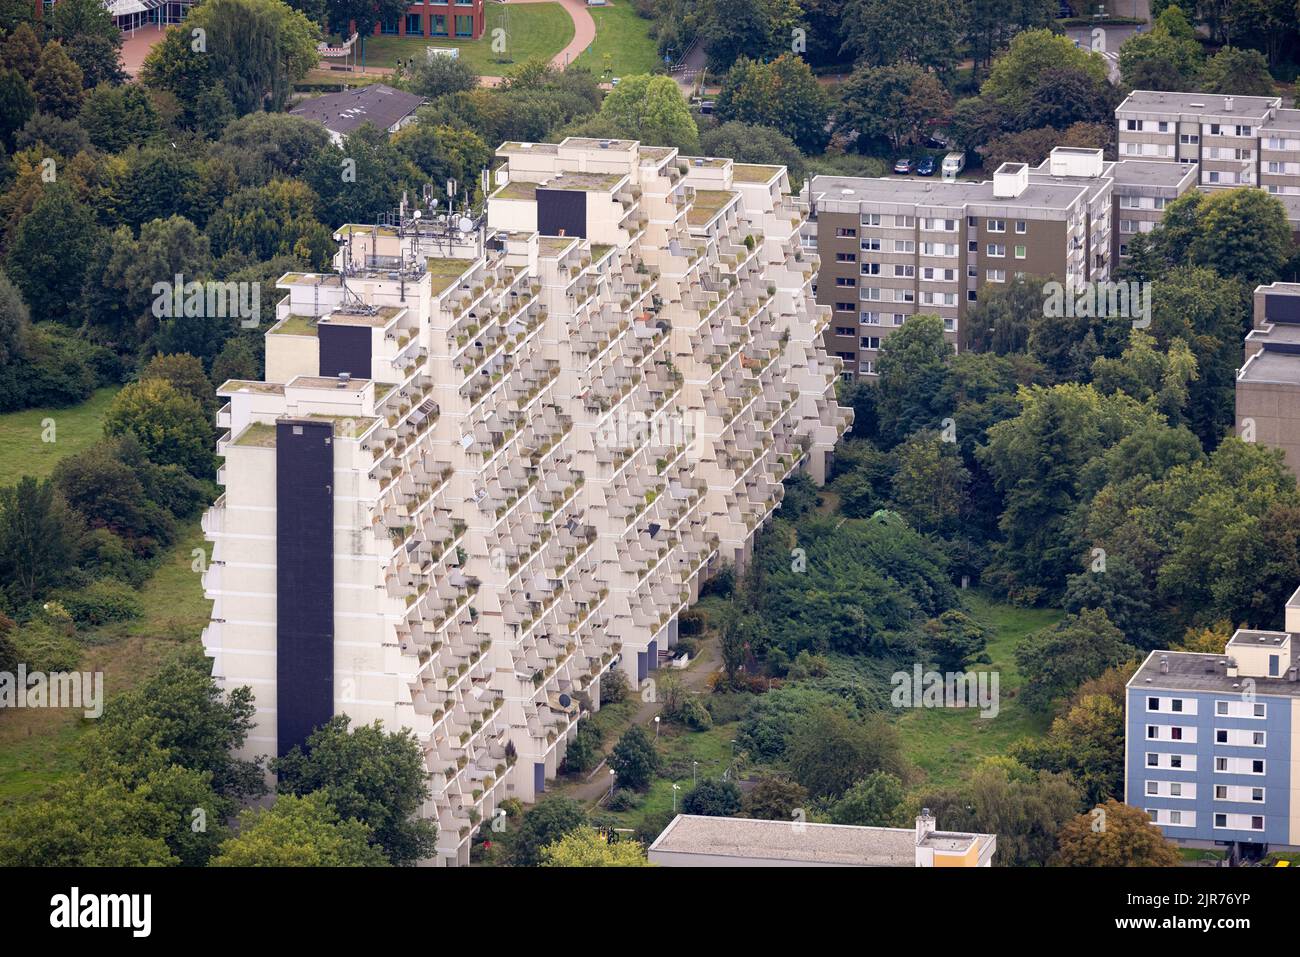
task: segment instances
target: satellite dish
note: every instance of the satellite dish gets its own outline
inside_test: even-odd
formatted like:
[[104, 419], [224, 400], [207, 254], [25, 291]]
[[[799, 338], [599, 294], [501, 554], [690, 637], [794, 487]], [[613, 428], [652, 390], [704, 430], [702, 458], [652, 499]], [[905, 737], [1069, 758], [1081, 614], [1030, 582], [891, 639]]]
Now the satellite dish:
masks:
[[571, 703], [571, 699], [569, 695], [562, 693], [559, 695], [558, 702], [562, 708], [568, 708]]
[[420, 210], [416, 209], [413, 213], [413, 218], [417, 220], [421, 218], [422, 214]]
[[473, 226], [473, 221], [468, 217], [461, 216], [457, 221], [456, 225], [459, 230], [463, 232], [468, 232], [472, 230]]

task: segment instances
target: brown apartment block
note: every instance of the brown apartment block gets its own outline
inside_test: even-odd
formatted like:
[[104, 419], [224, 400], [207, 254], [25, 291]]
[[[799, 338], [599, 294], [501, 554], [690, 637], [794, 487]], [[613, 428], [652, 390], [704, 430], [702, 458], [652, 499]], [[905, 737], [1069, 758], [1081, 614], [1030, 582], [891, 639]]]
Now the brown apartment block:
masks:
[[1300, 240], [1300, 110], [1282, 108], [1281, 98], [1136, 90], [1116, 109], [1119, 158], [1183, 164], [1197, 169], [1197, 185], [1206, 190], [1255, 185], [1276, 196], [1286, 208], [1293, 234]]
[[844, 360], [843, 376], [874, 375], [879, 343], [913, 314], [938, 314], [943, 320], [948, 341], [958, 349], [962, 319], [984, 285], [1004, 283], [1018, 275], [1049, 276], [1074, 285], [1108, 279], [1113, 250], [1111, 227], [1115, 164], [1104, 161], [1101, 150], [1057, 147], [1038, 168], [1019, 163], [1004, 163], [991, 180], [976, 182], [893, 178], [814, 177], [809, 188], [816, 248], [821, 261], [815, 300], [833, 309], [826, 335], [827, 351]]
[[1140, 160], [1121, 160], [1113, 165], [1114, 187], [1114, 215], [1112, 263], [1117, 264], [1128, 255], [1128, 244], [1136, 234], [1151, 232], [1160, 220], [1167, 205], [1196, 186], [1196, 166], [1164, 162]]
[[1281, 449], [1288, 465], [1294, 472], [1300, 472], [1300, 283], [1274, 283], [1256, 288], [1254, 295], [1254, 327], [1245, 340], [1245, 361], [1238, 373], [1236, 385], [1236, 414], [1237, 434], [1245, 439]]

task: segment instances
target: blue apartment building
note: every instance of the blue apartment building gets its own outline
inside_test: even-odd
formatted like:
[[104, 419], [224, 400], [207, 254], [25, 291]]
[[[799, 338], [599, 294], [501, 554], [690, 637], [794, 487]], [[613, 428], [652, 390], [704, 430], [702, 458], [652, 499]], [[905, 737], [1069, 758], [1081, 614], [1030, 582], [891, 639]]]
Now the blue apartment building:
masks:
[[1253, 845], [1249, 851], [1300, 849], [1300, 766], [1295, 757], [1300, 731], [1300, 683], [1297, 679], [1297, 650], [1300, 644], [1300, 589], [1287, 603], [1285, 633], [1239, 629], [1229, 640], [1222, 655], [1153, 650], [1126, 686], [1125, 803], [1144, 809], [1168, 839], [1190, 847]]

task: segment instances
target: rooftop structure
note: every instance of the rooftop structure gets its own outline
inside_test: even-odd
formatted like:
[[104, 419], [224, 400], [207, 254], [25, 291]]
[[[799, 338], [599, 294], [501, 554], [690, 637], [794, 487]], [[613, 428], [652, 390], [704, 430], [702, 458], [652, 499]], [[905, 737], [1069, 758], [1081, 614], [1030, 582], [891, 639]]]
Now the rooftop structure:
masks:
[[1244, 439], [1281, 449], [1290, 468], [1295, 472], [1300, 466], [1300, 284], [1274, 283], [1256, 288], [1254, 295], [1254, 327], [1244, 339], [1244, 363], [1238, 372], [1236, 384], [1236, 418], [1238, 435]]
[[341, 144], [345, 137], [368, 123], [381, 130], [394, 132], [414, 120], [416, 111], [425, 102], [424, 98], [380, 83], [376, 83], [361, 87], [324, 95], [308, 99], [291, 110], [291, 114], [318, 122], [326, 128], [334, 142]]
[[769, 866], [906, 867], [961, 867], [990, 866], [996, 849], [996, 835], [937, 831], [934, 818], [924, 810], [913, 828], [866, 827], [773, 820], [687, 815], [677, 815], [648, 848], [649, 862], [664, 866]]

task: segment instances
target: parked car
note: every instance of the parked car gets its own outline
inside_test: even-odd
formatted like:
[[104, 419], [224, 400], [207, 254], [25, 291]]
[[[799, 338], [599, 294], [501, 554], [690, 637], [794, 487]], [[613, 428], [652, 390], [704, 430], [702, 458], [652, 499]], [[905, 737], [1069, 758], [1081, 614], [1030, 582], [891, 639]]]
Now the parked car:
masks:
[[916, 169], [916, 173], [921, 176], [932, 176], [935, 172], [935, 163], [933, 157], [927, 155], [921, 158], [918, 163]]
[[900, 158], [895, 162], [893, 169], [894, 173], [906, 175], [912, 173], [913, 165], [911, 159], [907, 158]]
[[923, 144], [928, 148], [933, 149], [946, 149], [949, 143], [948, 138], [944, 135], [937, 132], [926, 137]]

